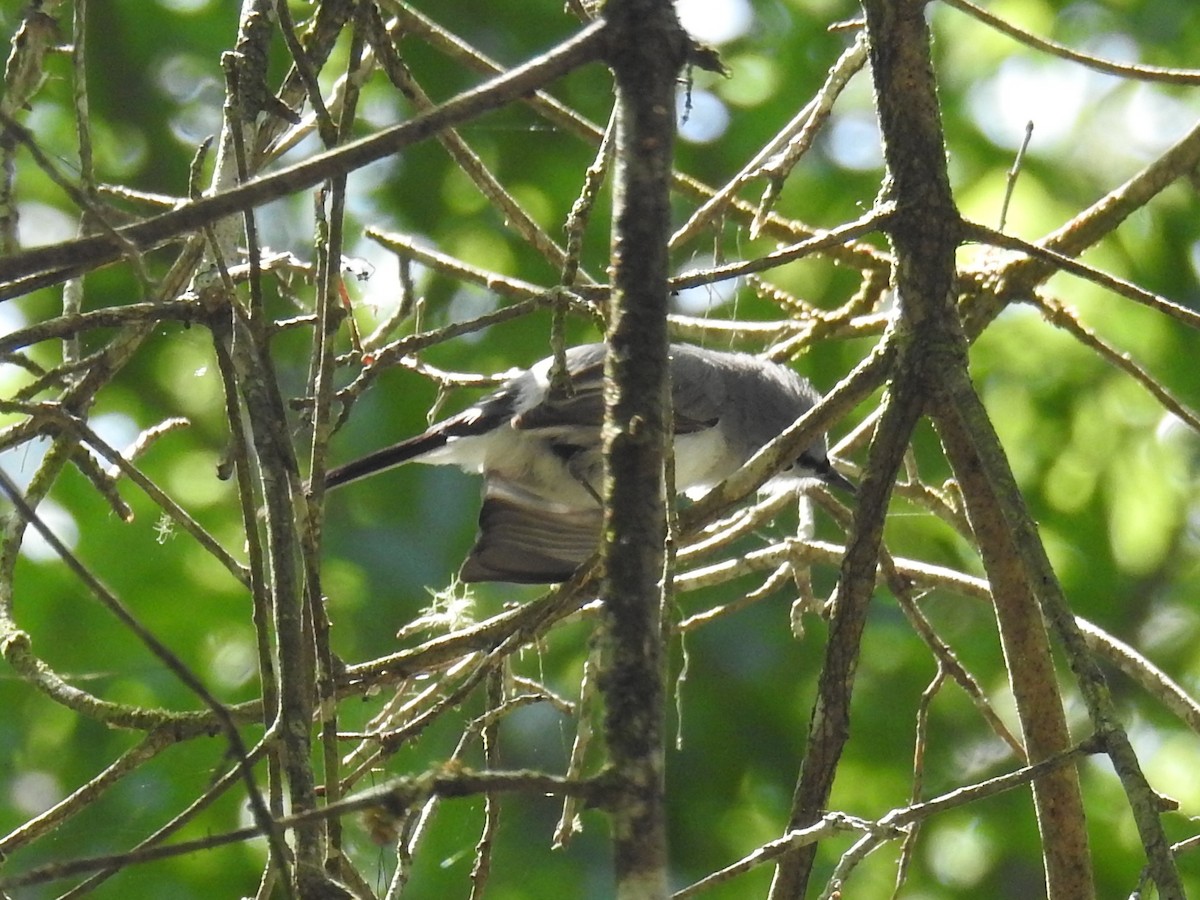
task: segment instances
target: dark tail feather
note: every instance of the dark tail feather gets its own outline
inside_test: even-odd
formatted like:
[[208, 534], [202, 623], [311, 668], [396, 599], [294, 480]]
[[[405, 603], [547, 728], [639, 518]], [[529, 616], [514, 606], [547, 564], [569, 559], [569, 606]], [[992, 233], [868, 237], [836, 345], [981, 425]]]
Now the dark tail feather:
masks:
[[326, 476], [326, 489], [333, 488], [422, 457], [447, 445], [450, 440], [483, 435], [499, 427], [513, 414], [514, 394], [511, 390], [502, 389], [468, 408], [434, 425], [423, 433], [389, 446], [329, 471]]
[[447, 443], [447, 435], [443, 429], [429, 431], [374, 452], [340, 467], [333, 468], [327, 472], [325, 485], [327, 490], [402, 464], [442, 447]]
[[503, 582], [529, 584], [545, 584], [565, 581], [594, 554], [598, 546], [602, 517], [601, 508], [577, 508], [554, 503], [503, 480], [492, 477], [485, 481], [484, 499], [479, 518], [479, 532], [475, 544], [458, 574], [463, 582]]

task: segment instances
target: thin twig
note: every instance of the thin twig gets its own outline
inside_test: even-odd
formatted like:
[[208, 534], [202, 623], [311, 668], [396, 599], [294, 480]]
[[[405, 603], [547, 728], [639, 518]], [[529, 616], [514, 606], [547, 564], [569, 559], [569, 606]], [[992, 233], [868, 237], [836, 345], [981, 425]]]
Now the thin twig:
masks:
[[1010, 23], [968, 0], [943, 0], [946, 5], [959, 9], [995, 29], [1030, 47], [1085, 66], [1094, 70], [1132, 80], [1183, 85], [1200, 85], [1200, 71], [1133, 64], [1119, 63], [1077, 51], [1057, 42], [1041, 37]]

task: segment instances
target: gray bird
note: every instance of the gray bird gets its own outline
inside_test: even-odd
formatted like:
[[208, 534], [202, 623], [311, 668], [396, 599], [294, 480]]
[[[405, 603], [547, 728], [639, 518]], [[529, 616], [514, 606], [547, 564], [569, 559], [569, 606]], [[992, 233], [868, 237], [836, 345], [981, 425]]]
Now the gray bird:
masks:
[[[428, 430], [328, 472], [325, 487], [333, 488], [404, 463], [450, 464], [485, 475], [478, 537], [459, 574], [463, 582], [553, 583], [565, 580], [597, 550], [602, 513], [599, 491], [602, 483], [601, 437], [605, 344], [597, 343], [572, 348], [565, 353], [572, 390], [565, 396], [551, 396], [549, 378], [553, 358], [544, 359], [463, 411], [431, 426]], [[810, 383], [786, 366], [749, 355], [675, 344], [669, 349], [674, 417], [675, 480], [679, 490], [695, 498], [715, 486], [805, 413], [821, 398]], [[829, 464], [825, 437], [820, 436], [774, 482], [812, 478], [853, 494], [855, 486]]]

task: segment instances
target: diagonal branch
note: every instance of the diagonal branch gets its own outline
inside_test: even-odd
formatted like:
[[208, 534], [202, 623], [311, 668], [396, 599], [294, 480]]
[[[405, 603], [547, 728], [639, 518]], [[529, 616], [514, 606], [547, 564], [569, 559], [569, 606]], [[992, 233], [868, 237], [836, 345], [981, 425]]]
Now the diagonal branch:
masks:
[[115, 261], [129, 245], [142, 251], [158, 247], [224, 217], [312, 187], [329, 178], [344, 175], [531, 92], [594, 59], [601, 51], [602, 26], [593, 24], [545, 54], [457, 96], [407, 122], [318, 155], [274, 173], [253, 178], [235, 188], [182, 205], [176, 209], [115, 230], [115, 235], [106, 233], [43, 247], [0, 259], [0, 301], [29, 291], [34, 277], [43, 276], [36, 286], [56, 283], [80, 271]]
[[[896, 289], [902, 301], [897, 329], [902, 335], [897, 377], [927, 398], [940, 433], [946, 430], [947, 385], [967, 384], [967, 341], [954, 306], [955, 252], [963, 233], [950, 189], [928, 28], [922, 2], [865, 2], [878, 109], [896, 213], [891, 236], [897, 259]], [[1004, 568], [1006, 544], [1017, 536], [996, 533], [989, 494], [976, 475], [978, 462], [949, 443], [948, 458], [967, 496], [969, 517], [983, 548], [983, 558], [997, 598], [997, 617], [1029, 759], [1034, 762], [1068, 747], [1069, 738], [1049, 645], [1034, 598], [1034, 587]], [[1092, 897], [1094, 892], [1082, 801], [1075, 772], [1066, 768], [1034, 783], [1034, 800], [1042, 838], [1048, 897]], [[991, 429], [986, 419], [972, 424]]]
[[[947, 404], [935, 412], [937, 424], [948, 454], [963, 481], [964, 493], [973, 488], [987, 494], [986, 500], [988, 521], [984, 522], [968, 498], [968, 507], [985, 559], [1004, 635], [1004, 618], [1015, 615], [1017, 628], [1045, 619], [1064, 648], [1095, 729], [1125, 789], [1160, 897], [1181, 900], [1185, 895], [1159, 815], [1158, 798], [1149, 785], [1127, 735], [1119, 721], [1108, 688], [1058, 582], [991, 423], [965, 372], [948, 373]], [[1005, 590], [1019, 591], [1021, 598], [1037, 601], [1041, 609], [1006, 610]], [[1040, 758], [1033, 737], [1026, 731], [1031, 761]], [[1026, 670], [1030, 660], [1023, 656], [1017, 669]], [[1057, 845], [1044, 839], [1047, 851], [1053, 853]], [[1055, 828], [1066, 824], [1055, 815]], [[1043, 747], [1042, 754], [1063, 749]], [[1057, 862], [1070, 867], [1070, 860], [1062, 859]]]

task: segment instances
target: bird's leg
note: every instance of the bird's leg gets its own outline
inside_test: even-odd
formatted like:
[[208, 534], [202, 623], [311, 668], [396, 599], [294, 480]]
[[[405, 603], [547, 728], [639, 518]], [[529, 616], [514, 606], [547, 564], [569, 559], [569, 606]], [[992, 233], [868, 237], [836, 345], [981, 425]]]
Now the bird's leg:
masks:
[[598, 506], [604, 506], [601, 497], [591, 483], [588, 477], [590, 469], [594, 469], [593, 465], [588, 465], [587, 454], [579, 447], [575, 452], [568, 455], [564, 460], [566, 469], [573, 479], [583, 487], [596, 502]]
[[572, 476], [593, 498], [599, 506], [603, 506], [603, 502], [599, 494], [588, 480], [584, 474], [576, 470], [576, 467], [568, 465], [568, 470]]

